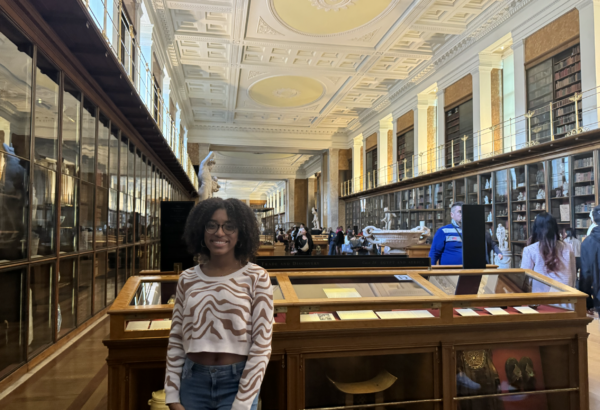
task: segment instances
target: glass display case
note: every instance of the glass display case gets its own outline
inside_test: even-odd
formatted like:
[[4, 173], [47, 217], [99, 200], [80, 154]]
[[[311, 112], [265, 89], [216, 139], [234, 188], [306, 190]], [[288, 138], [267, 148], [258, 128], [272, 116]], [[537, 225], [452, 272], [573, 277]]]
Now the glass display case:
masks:
[[478, 176], [471, 176], [466, 178], [465, 177], [466, 183], [466, 197], [465, 204], [472, 205], [479, 204], [480, 202], [479, 196], [478, 181]]
[[548, 193], [550, 198], [550, 214], [556, 219], [560, 233], [564, 239], [566, 229], [570, 227], [571, 223], [571, 196], [569, 192], [570, 170], [570, 157], [556, 159], [551, 161], [550, 172], [550, 188]]
[[[504, 409], [502, 403], [527, 403], [527, 409], [548, 410], [547, 397], [555, 398], [561, 409], [577, 409], [586, 404], [586, 393], [578, 391], [580, 386], [587, 386], [586, 375], [587, 351], [585, 339], [576, 339], [590, 321], [586, 316], [585, 295], [532, 271], [460, 270], [320, 270], [286, 269], [270, 272], [274, 303], [272, 353], [261, 391], [262, 409], [269, 410], [285, 408], [318, 409], [358, 406], [435, 410], [442, 407], [466, 409]], [[109, 351], [109, 397], [114, 397], [115, 409], [120, 409], [121, 397], [143, 397], [164, 381], [164, 364], [177, 276], [144, 276], [130, 278], [110, 310], [111, 334], [105, 342]], [[152, 372], [153, 377], [140, 384], [137, 368]], [[506, 331], [507, 325], [518, 330], [518, 335]], [[120, 384], [110, 381], [118, 374], [122, 376]], [[514, 374], [528, 374], [528, 379], [519, 380]], [[564, 402], [563, 393], [570, 399]]]
[[455, 192], [455, 201], [453, 202], [460, 202], [467, 203], [466, 198], [466, 192], [465, 179], [463, 178], [453, 180]]
[[527, 199], [527, 186], [525, 166], [510, 169], [510, 182], [511, 186], [510, 195], [510, 203], [511, 237], [513, 260], [513, 267], [520, 267], [523, 249], [526, 245], [528, 237]]
[[529, 213], [528, 219], [529, 221], [530, 233], [533, 226], [533, 223], [537, 215], [547, 210], [546, 186], [546, 164], [543, 162], [528, 165], [529, 192], [528, 197], [529, 207], [528, 205]]
[[595, 188], [594, 159], [592, 152], [581, 154], [573, 156], [573, 179], [572, 204], [574, 211], [574, 223], [570, 225], [575, 229], [575, 234], [579, 240], [583, 240], [587, 234], [587, 230], [591, 224], [591, 220], [589, 217], [590, 212], [595, 206], [597, 202]]
[[493, 175], [494, 189], [494, 204], [493, 204], [495, 223], [493, 230], [494, 234], [496, 234], [498, 228], [503, 225], [507, 232], [507, 237], [509, 240], [512, 238], [510, 232], [511, 228], [511, 224], [509, 224], [508, 213], [508, 170], [495, 171]]
[[486, 231], [488, 231], [492, 239], [497, 241], [495, 236], [494, 213], [493, 208], [494, 204], [493, 191], [494, 182], [492, 173], [485, 173], [480, 176], [480, 183], [479, 203], [484, 205], [485, 227]]

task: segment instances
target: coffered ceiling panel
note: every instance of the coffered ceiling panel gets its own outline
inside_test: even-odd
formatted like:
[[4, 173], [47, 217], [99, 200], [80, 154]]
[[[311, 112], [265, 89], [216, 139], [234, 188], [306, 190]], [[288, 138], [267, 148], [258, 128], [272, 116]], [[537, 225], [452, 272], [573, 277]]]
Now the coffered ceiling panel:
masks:
[[358, 118], [387, 99], [391, 89], [401, 82], [426, 73], [436, 52], [449, 41], [475, 26], [476, 18], [498, 0], [181, 0], [149, 0], [157, 16], [164, 21], [156, 25], [167, 40], [182, 82], [178, 86], [183, 93], [185, 109], [192, 113], [195, 124], [220, 127], [224, 130], [258, 125], [289, 127], [291, 139], [294, 131], [319, 129], [343, 132]]

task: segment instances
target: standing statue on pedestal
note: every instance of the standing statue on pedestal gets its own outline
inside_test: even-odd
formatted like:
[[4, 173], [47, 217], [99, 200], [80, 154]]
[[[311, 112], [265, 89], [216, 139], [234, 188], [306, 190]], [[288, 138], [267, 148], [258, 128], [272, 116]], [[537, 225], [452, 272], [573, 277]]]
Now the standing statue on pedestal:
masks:
[[393, 215], [392, 217], [393, 212], [390, 212], [388, 207], [385, 207], [384, 210], [385, 217], [380, 221], [385, 223], [384, 224], [384, 228], [382, 228], [386, 230], [390, 230], [392, 229], [393, 219]]
[[318, 212], [316, 208], [313, 207], [312, 209], [313, 219], [312, 221], [313, 225], [313, 229], [318, 230], [320, 229], [320, 225], [318, 216]]
[[[207, 156], [201, 163], [199, 169], [198, 177], [201, 183], [199, 190], [199, 194], [200, 200], [204, 200], [212, 197], [213, 192], [215, 187], [212, 183], [217, 182], [212, 178], [211, 173], [212, 169], [215, 164], [215, 157], [213, 152], [211, 151]], [[218, 182], [217, 184], [217, 191], [218, 189]]]
[[495, 264], [497, 264], [500, 269], [509, 269], [512, 253], [508, 249], [508, 234], [504, 226], [499, 222], [496, 232], [496, 236], [499, 243], [499, 248], [502, 253], [503, 257], [501, 260], [496, 254], [495, 260]]

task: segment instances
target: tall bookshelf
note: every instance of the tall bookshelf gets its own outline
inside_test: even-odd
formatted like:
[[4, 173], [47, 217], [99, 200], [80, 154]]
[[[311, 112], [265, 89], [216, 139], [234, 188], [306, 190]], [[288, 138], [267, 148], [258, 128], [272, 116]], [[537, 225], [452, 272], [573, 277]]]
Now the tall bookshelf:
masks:
[[[397, 141], [397, 158], [399, 181], [402, 181], [406, 177], [412, 177], [412, 163], [410, 159], [414, 154], [414, 130], [412, 130], [398, 134]], [[404, 175], [404, 159], [408, 160], [407, 161], [407, 175]]]
[[[531, 119], [531, 136], [533, 141], [544, 142], [550, 140], [551, 136], [550, 122], [552, 118], [554, 138], [562, 138], [576, 126], [575, 109], [575, 103], [570, 100], [574, 93], [581, 92], [581, 74], [580, 47], [579, 43], [527, 70], [527, 100], [528, 110], [533, 112]], [[579, 120], [581, 120], [581, 105], [578, 106]], [[550, 103], [553, 103], [553, 111], [550, 110]]]
[[[447, 149], [446, 150], [446, 166], [451, 168], [452, 164], [456, 165], [463, 161], [465, 149], [464, 144], [461, 138], [466, 135], [471, 136], [473, 132], [473, 100], [469, 100], [452, 109], [446, 111], [445, 116], [445, 132]], [[473, 137], [467, 141], [466, 148], [466, 158], [472, 160], [473, 158]]]

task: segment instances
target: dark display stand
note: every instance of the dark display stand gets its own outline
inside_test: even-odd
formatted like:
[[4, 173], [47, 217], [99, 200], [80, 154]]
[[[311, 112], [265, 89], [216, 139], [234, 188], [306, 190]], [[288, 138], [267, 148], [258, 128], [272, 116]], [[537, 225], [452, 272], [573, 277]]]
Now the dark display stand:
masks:
[[161, 264], [160, 268], [161, 272], [173, 271], [175, 263], [181, 263], [181, 269], [184, 270], [194, 266], [193, 256], [187, 252], [187, 248], [182, 239], [187, 218], [194, 205], [193, 201], [175, 201], [171, 202], [161, 202]]

